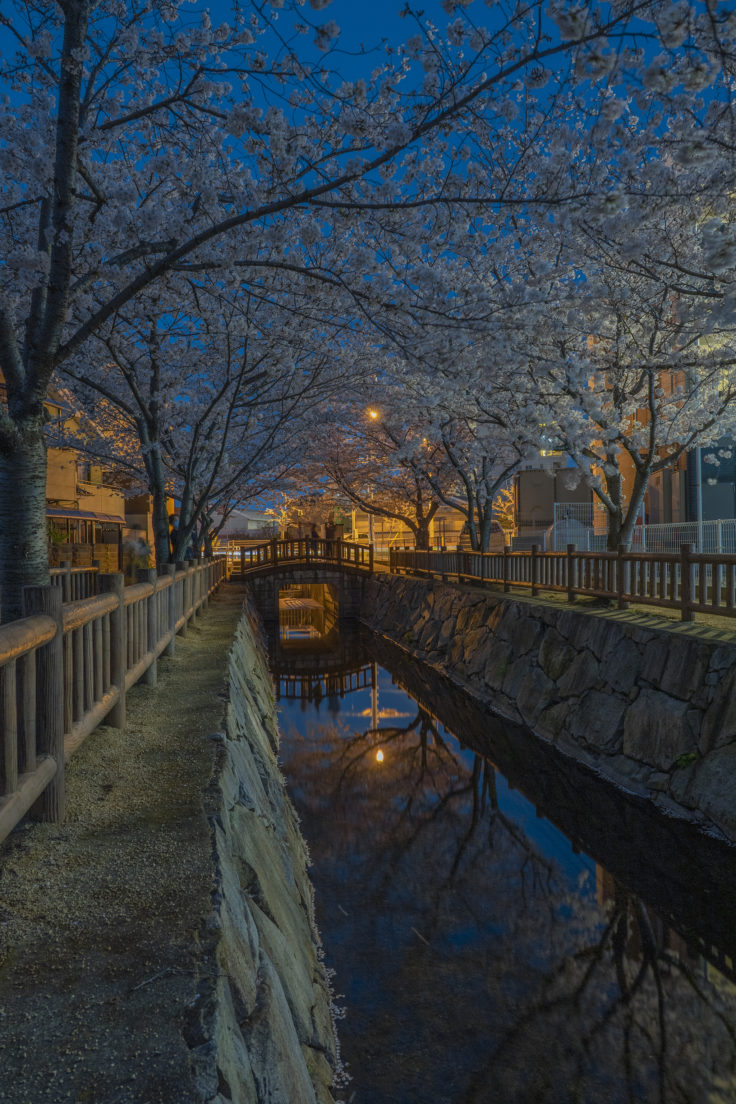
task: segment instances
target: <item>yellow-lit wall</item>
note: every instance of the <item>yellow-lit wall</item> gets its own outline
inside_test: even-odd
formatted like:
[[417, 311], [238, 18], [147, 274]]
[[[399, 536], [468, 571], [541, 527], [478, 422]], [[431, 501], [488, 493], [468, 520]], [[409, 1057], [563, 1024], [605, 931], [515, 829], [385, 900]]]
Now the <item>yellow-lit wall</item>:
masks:
[[73, 449], [65, 449], [49, 448], [47, 456], [47, 477], [46, 496], [47, 500], [64, 502], [70, 504], [77, 498], [77, 452]]

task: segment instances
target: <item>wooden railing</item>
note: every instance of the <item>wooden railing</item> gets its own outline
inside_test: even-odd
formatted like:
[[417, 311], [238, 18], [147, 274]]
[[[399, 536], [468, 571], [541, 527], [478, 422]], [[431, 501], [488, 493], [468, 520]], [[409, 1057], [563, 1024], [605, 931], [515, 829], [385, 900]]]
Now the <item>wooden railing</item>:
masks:
[[203, 607], [228, 574], [224, 557], [212, 561], [168, 566], [160, 577], [154, 570], [139, 572], [140, 583], [124, 588], [122, 574], [95, 574], [98, 594], [63, 603], [63, 586], [56, 581], [47, 587], [25, 587], [24, 594], [25, 618], [0, 627], [0, 842], [36, 801], [42, 819], [60, 821], [64, 814], [64, 762], [102, 721], [122, 729], [125, 725], [126, 691], [142, 677], [150, 685], [156, 684], [158, 656], [174, 654], [176, 636]]
[[276, 539], [246, 548], [241, 546], [239, 558], [240, 574], [244, 576], [254, 572], [266, 572], [280, 567], [310, 564], [335, 566], [344, 569], [373, 572], [373, 546], [357, 544], [341, 540], [329, 540], [318, 538], [302, 538], [295, 540], [282, 540]]
[[64, 603], [90, 597], [97, 593], [97, 580], [100, 570], [98, 565], [87, 567], [73, 567], [71, 563], [67, 561], [57, 568], [50, 568], [51, 585], [60, 587], [62, 591], [62, 599]]
[[501, 584], [506, 594], [514, 588], [528, 588], [534, 597], [541, 590], [566, 592], [569, 602], [579, 594], [616, 600], [619, 608], [626, 609], [632, 603], [678, 610], [683, 621], [693, 621], [697, 612], [736, 617], [736, 555], [696, 553], [692, 544], [684, 544], [678, 555], [631, 551], [603, 552], [580, 551], [570, 544], [564, 552], [540, 552], [534, 545], [529, 552], [513, 552], [507, 547], [501, 553], [390, 551], [390, 572], [435, 576], [446, 579], [453, 575], [460, 581]]

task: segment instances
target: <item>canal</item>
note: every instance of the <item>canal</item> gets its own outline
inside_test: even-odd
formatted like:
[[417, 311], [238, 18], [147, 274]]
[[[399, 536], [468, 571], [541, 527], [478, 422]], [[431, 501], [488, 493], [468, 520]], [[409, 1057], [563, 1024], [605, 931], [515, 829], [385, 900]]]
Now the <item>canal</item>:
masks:
[[736, 885], [733, 849], [619, 791], [525, 732], [497, 718], [402, 651], [368, 634], [311, 633], [293, 622], [271, 646], [271, 664], [279, 699], [282, 767], [311, 852], [317, 918], [338, 1004], [344, 1013], [337, 1026], [350, 1081], [340, 1090], [345, 1104], [617, 1104], [623, 1102], [718, 1104], [736, 1101]]

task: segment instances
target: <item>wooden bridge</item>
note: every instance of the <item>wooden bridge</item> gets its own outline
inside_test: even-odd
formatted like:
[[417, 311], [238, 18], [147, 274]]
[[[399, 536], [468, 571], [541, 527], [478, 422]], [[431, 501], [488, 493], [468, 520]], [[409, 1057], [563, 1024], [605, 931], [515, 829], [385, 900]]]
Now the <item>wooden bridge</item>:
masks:
[[244, 578], [302, 567], [321, 567], [365, 574], [373, 573], [373, 546], [353, 543], [342, 540], [328, 540], [320, 538], [303, 538], [294, 540], [273, 539], [261, 544], [240, 548], [237, 556], [231, 560], [230, 568], [233, 575]]

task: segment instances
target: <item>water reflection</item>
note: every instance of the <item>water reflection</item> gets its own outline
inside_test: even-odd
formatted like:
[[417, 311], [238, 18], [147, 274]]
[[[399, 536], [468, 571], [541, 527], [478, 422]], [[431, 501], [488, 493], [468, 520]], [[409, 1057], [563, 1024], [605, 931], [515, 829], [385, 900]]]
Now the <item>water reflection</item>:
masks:
[[[282, 761], [312, 854], [318, 922], [347, 1015], [340, 1025], [342, 1050], [354, 1078], [344, 1097], [356, 1104], [484, 1104], [488, 1102], [731, 1102], [736, 1100], [736, 988], [733, 983], [734, 889], [732, 852], [672, 822], [662, 822], [516, 730], [500, 724], [422, 667], [372, 641], [349, 646], [344, 639], [320, 674], [324, 692], [295, 698], [281, 692]], [[283, 648], [273, 657], [282, 692], [289, 659], [295, 663], [290, 675], [314, 687], [319, 673], [308, 654], [284, 656]], [[363, 685], [350, 690], [345, 679], [350, 670], [366, 672]], [[394, 684], [388, 670], [413, 693]]]

